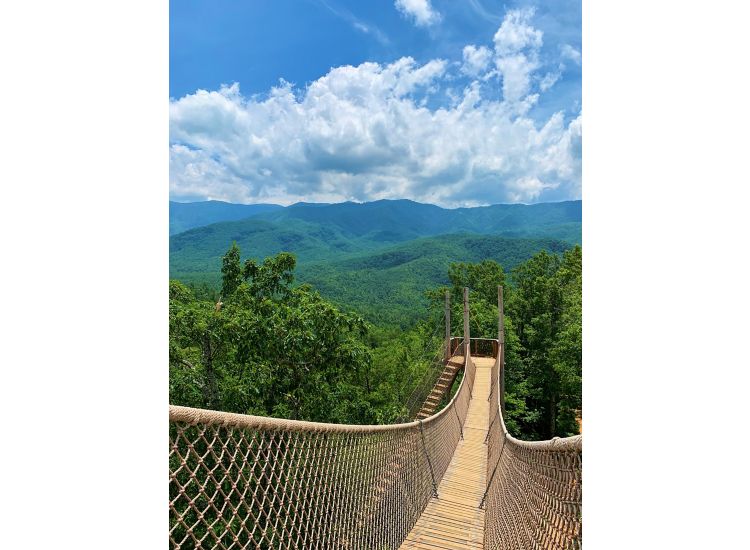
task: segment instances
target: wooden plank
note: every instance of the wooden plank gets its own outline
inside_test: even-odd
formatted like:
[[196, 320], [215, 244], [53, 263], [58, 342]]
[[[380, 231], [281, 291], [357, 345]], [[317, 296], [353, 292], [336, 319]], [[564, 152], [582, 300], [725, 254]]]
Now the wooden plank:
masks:
[[460, 441], [438, 488], [438, 498], [432, 498], [417, 522], [400, 548], [418, 550], [455, 550], [466, 549], [479, 550], [483, 548], [484, 525], [485, 512], [478, 508], [486, 487], [487, 447], [484, 442], [489, 426], [489, 404], [487, 400], [490, 393], [492, 358], [473, 358], [477, 367], [474, 388], [464, 426], [464, 439]]

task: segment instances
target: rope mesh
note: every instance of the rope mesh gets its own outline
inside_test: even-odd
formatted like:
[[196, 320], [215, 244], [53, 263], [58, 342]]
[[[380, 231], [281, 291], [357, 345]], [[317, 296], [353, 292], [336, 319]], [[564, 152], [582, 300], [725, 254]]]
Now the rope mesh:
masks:
[[487, 489], [482, 504], [486, 510], [484, 548], [517, 549], [544, 549], [565, 550], [581, 548], [582, 437], [556, 438], [549, 441], [526, 442], [515, 439], [508, 433], [499, 409], [499, 393], [498, 384], [500, 367], [503, 363], [503, 348], [491, 371], [491, 387], [492, 419], [487, 439], [488, 443]]
[[[387, 426], [351, 426], [294, 421], [170, 406], [170, 547], [184, 549], [201, 548], [221, 549], [244, 548], [273, 549], [314, 548], [384, 549], [399, 548], [434, 494], [449, 465], [462, 434], [461, 419], [466, 419], [475, 377], [475, 366], [469, 355], [459, 389], [448, 405], [436, 414], [421, 421]], [[491, 415], [488, 436], [487, 486], [481, 505], [485, 510], [484, 548], [508, 549], [581, 549], [581, 436], [537, 442], [523, 442], [508, 435], [499, 406], [499, 376], [505, 350], [494, 340], [475, 339], [478, 353], [493, 351], [497, 357], [491, 372]]]
[[170, 547], [183, 549], [202, 548], [222, 549], [243, 548], [274, 549], [320, 548], [383, 549], [398, 548], [423, 511], [447, 469], [461, 435], [460, 417], [465, 420], [475, 375], [473, 362], [468, 361], [464, 378], [456, 395], [442, 411], [420, 422], [385, 426], [351, 426], [294, 421], [170, 406], [170, 532]]

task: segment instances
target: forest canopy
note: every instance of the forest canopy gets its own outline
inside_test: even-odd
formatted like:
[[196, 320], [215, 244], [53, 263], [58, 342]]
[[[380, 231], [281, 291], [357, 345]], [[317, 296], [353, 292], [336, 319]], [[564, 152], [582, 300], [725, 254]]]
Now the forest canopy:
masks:
[[447, 275], [450, 285], [429, 289], [425, 294], [431, 305], [427, 316], [406, 330], [368, 323], [361, 315], [325, 300], [310, 284], [295, 285], [296, 258], [288, 252], [242, 263], [240, 249], [234, 242], [222, 259], [222, 282], [220, 295], [171, 280], [169, 291], [169, 324], [170, 400], [172, 404], [294, 419], [355, 424], [390, 423], [404, 417], [406, 401], [443, 345], [443, 302], [446, 289], [452, 295], [452, 335], [462, 335], [462, 288], [469, 287], [471, 337], [497, 338], [497, 286], [503, 285], [505, 300], [506, 382], [506, 422], [511, 433], [526, 440], [577, 434], [576, 416], [581, 412], [581, 248], [577, 246], [560, 255], [542, 251], [506, 274], [501, 265], [491, 259], [475, 263], [451, 263]]

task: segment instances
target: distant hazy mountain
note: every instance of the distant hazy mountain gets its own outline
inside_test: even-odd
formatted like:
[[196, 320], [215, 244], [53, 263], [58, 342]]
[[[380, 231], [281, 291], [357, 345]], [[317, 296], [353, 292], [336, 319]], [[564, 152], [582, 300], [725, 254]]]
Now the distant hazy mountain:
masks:
[[283, 208], [282, 206], [273, 204], [256, 204], [250, 205], [236, 204], [219, 201], [209, 201], [186, 203], [180, 203], [169, 201], [169, 230], [171, 235], [197, 227], [204, 226], [218, 222], [245, 219], [261, 213]]
[[327, 259], [345, 253], [365, 251], [378, 247], [376, 243], [346, 235], [337, 228], [323, 224], [315, 224], [293, 219], [275, 222], [260, 219], [256, 217], [239, 221], [218, 223], [193, 229], [170, 237], [170, 271], [219, 272], [221, 267], [221, 258], [235, 240], [242, 250], [243, 257], [252, 257], [260, 259], [284, 251], [293, 252], [300, 261]]
[[581, 201], [529, 205], [495, 205], [486, 207], [450, 209], [405, 200], [385, 201], [367, 203], [313, 204], [298, 203], [285, 208], [262, 204], [267, 210], [237, 221], [225, 221], [195, 228], [170, 237], [170, 276], [188, 282], [219, 285], [221, 258], [234, 240], [241, 248], [243, 258], [264, 258], [282, 251], [294, 252], [298, 260], [297, 279], [301, 282], [310, 282], [330, 299], [368, 313], [370, 319], [399, 324], [413, 314], [418, 315], [424, 289], [446, 282], [450, 262], [495, 259], [508, 270], [542, 249], [559, 252], [581, 241]]
[[280, 222], [292, 219], [321, 224], [341, 230], [345, 234], [355, 237], [384, 242], [401, 242], [421, 237], [451, 233], [465, 232], [514, 236], [550, 236], [580, 242], [581, 201], [570, 201], [530, 205], [514, 204], [504, 204], [471, 208], [445, 209], [434, 205], [419, 203], [408, 200], [381, 200], [367, 203], [344, 203], [325, 205], [296, 204], [289, 207], [258, 215], [259, 219]]
[[512, 236], [537, 236], [541, 233], [547, 236], [580, 242], [581, 201], [569, 201], [529, 205], [515, 204], [503, 204], [470, 208], [445, 209], [434, 205], [405, 200], [381, 200], [367, 203], [344, 202], [336, 204], [314, 203], [299, 203], [286, 207], [270, 204], [243, 205], [214, 201], [187, 203], [170, 202], [170, 235], [219, 222], [242, 220], [251, 217], [278, 223], [293, 220], [325, 225], [340, 230], [351, 237], [388, 242], [401, 242], [415, 238], [449, 233], [466, 232]]
[[328, 260], [343, 254], [372, 251], [382, 247], [423, 237], [455, 233], [491, 234], [505, 237], [552, 238], [579, 244], [581, 240], [581, 201], [573, 201], [532, 205], [499, 205], [451, 210], [406, 200], [384, 200], [367, 203], [345, 203], [326, 205], [297, 204], [284, 208], [276, 207], [239, 221], [222, 222], [200, 227], [170, 237], [170, 267], [172, 272], [219, 272], [221, 257], [233, 241], [237, 242], [245, 256], [261, 258], [283, 251], [294, 252], [300, 261]]

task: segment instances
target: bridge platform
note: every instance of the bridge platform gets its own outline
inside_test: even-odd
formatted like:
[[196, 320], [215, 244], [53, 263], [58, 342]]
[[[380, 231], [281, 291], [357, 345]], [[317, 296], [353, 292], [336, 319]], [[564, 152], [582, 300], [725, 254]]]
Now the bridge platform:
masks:
[[487, 448], [484, 443], [489, 426], [491, 372], [495, 359], [478, 357], [472, 359], [477, 367], [473, 392], [463, 429], [464, 439], [459, 442], [450, 464], [438, 488], [438, 499], [433, 497], [399, 549], [434, 550], [483, 549], [485, 513], [479, 506], [486, 487]]

